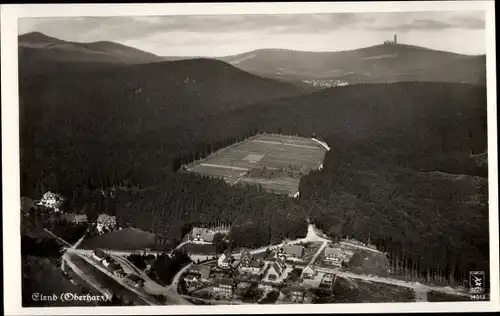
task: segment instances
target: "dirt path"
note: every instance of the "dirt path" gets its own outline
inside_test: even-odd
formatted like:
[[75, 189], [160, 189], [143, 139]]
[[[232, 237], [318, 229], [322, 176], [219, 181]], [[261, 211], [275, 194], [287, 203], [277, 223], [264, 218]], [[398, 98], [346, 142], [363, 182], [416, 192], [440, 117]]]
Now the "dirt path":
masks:
[[74, 250], [68, 249], [68, 252], [74, 253], [98, 270], [113, 280], [117, 282], [128, 290], [134, 293], [140, 297], [143, 301], [150, 305], [158, 305], [158, 303], [154, 302], [148, 298], [142, 293], [133, 288], [122, 280], [114, 276], [108, 271], [100, 266], [85, 255], [80, 253], [76, 250]]
[[177, 287], [178, 279], [185, 267], [180, 271], [181, 273], [177, 273], [173, 278], [177, 277], [177, 281], [175, 287], [173, 287], [174, 283], [167, 287], [165, 287], [157, 283], [153, 280], [143, 271], [138, 268], [132, 263], [128, 259], [121, 257], [114, 257], [119, 261], [124, 264], [126, 264], [134, 270], [135, 270], [138, 275], [145, 280], [144, 287], [151, 293], [164, 295], [167, 297], [168, 301], [177, 305], [191, 305], [191, 303], [180, 296], [177, 292]]
[[112, 297], [112, 293], [104, 288], [96, 281], [91, 276], [87, 276], [79, 267], [74, 264], [66, 253], [65, 253], [62, 258], [62, 262], [65, 262], [72, 271], [79, 277], [94, 288], [99, 292], [104, 295], [108, 298], [110, 299]]
[[318, 257], [326, 247], [328, 243], [329, 242], [324, 241], [321, 246], [317, 251], [309, 263], [309, 265], [313, 265], [316, 260]]
[[343, 241], [341, 241], [338, 243], [352, 247], [369, 251], [376, 253], [382, 253], [382, 252], [376, 249], [374, 249], [367, 247]]
[[449, 287], [432, 286], [418, 283], [419, 282], [411, 282], [400, 280], [375, 276], [358, 274], [353, 273], [336, 269], [320, 267], [316, 267], [317, 271], [328, 273], [332, 273], [344, 278], [361, 279], [367, 281], [390, 284], [405, 287], [412, 288], [418, 295], [419, 299], [424, 298], [422, 293], [426, 293], [429, 291], [434, 291], [453, 295], [464, 296], [468, 296], [468, 293], [463, 292], [459, 290]]

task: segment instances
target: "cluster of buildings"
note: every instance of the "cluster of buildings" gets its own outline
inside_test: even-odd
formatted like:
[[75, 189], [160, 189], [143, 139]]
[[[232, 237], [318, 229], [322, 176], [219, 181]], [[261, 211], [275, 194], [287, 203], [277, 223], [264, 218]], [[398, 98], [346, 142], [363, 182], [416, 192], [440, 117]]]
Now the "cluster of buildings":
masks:
[[383, 44], [388, 45], [395, 45], [399, 44], [397, 42], [397, 36], [398, 35], [394, 34], [393, 41], [388, 40], [383, 42], [385, 43]]
[[[116, 216], [111, 216], [107, 214], [103, 213], [98, 216], [98, 217], [95, 223], [94, 222], [97, 234], [100, 235], [120, 229], [117, 223]], [[88, 222], [88, 218], [86, 214], [78, 214], [74, 212], [62, 214], [62, 218], [69, 222], [76, 224], [86, 223]]]
[[[61, 218], [69, 222], [76, 224], [87, 223], [88, 221], [88, 216], [85, 214], [81, 214], [73, 212], [64, 213], [61, 208], [65, 200], [65, 198], [59, 194], [55, 193], [49, 191], [44, 194], [41, 200], [37, 201], [35, 204], [40, 207], [51, 210], [57, 213], [61, 213]], [[102, 234], [108, 232], [116, 230], [118, 227], [117, 223], [116, 216], [111, 216], [102, 212], [98, 217], [95, 223], [97, 232], [98, 234]]]
[[[297, 284], [308, 281], [311, 285], [320, 280], [316, 277], [323, 275], [320, 283], [328, 286], [333, 284], [334, 274], [325, 272], [321, 267], [340, 268], [348, 264], [355, 254], [356, 247], [377, 249], [372, 245], [367, 245], [354, 239], [347, 239], [327, 245], [321, 253], [315, 255], [323, 258], [319, 261], [309, 257], [312, 253], [302, 244], [287, 243], [265, 256], [257, 255], [246, 249], [242, 249], [239, 255], [233, 256], [230, 249], [218, 257], [215, 265], [202, 264], [194, 265], [184, 277], [185, 285], [192, 290], [199, 288], [205, 288], [208, 284], [211, 288], [211, 296], [217, 298], [230, 299], [234, 296], [238, 282], [257, 282], [269, 286], [279, 285], [284, 283], [291, 285], [289, 299], [294, 302], [307, 302], [308, 293], [306, 289], [302, 288]], [[189, 235], [190, 241], [194, 243], [209, 244], [213, 243], [215, 234], [219, 232], [212, 229], [195, 227]]]
[[[311, 253], [301, 244], [286, 243], [281, 247], [266, 256], [254, 255], [251, 251], [243, 249], [239, 256], [233, 257], [229, 251], [219, 255], [216, 265], [200, 264], [193, 266], [184, 279], [188, 288], [193, 288], [211, 286], [211, 295], [215, 298], [230, 299], [234, 297], [239, 282], [257, 282], [265, 286], [279, 286], [286, 283], [289, 290], [288, 298], [293, 302], [301, 303], [309, 301], [311, 292], [306, 289], [316, 283], [329, 287], [333, 286], [335, 278], [335, 271], [327, 272], [325, 268], [339, 269], [349, 263], [354, 255], [357, 247], [377, 249], [372, 245], [363, 243], [357, 240], [348, 238], [341, 241], [328, 245], [318, 254], [310, 258]], [[199, 231], [200, 235], [203, 239], [203, 231]], [[316, 256], [323, 258], [318, 261]]]
[[[233, 295], [236, 288], [236, 280], [231, 278], [225, 277], [216, 278], [217, 271], [233, 272], [232, 275], [245, 276], [246, 279], [252, 279], [270, 283], [279, 284], [283, 282], [288, 267], [285, 261], [299, 261], [304, 253], [304, 247], [299, 245], [287, 244], [277, 251], [273, 258], [265, 259], [261, 257], [257, 257], [248, 250], [242, 249], [239, 258], [235, 259], [228, 250], [217, 258], [217, 268], [202, 264], [194, 265], [188, 272], [184, 278], [187, 288], [196, 287], [197, 284], [209, 282], [213, 283], [212, 291], [212, 295], [219, 298], [230, 299]], [[301, 295], [305, 294], [297, 288], [297, 294], [294, 299], [301, 302]]]
[[213, 243], [214, 237], [216, 233], [216, 232], [213, 231], [206, 228], [204, 228], [194, 227], [191, 232], [190, 237], [190, 241], [194, 243]]
[[212, 228], [193, 227], [189, 235], [189, 238], [190, 242], [194, 243], [203, 244], [212, 244], [214, 240], [215, 235], [219, 233], [223, 234], [227, 234], [230, 228], [223, 225], [219, 225], [219, 226]]
[[314, 86], [315, 87], [323, 88], [340, 87], [347, 86], [348, 82], [336, 79], [309, 79], [305, 80], [302, 80], [303, 83]]
[[92, 254], [92, 258], [104, 267], [111, 273], [115, 276], [122, 279], [127, 283], [135, 287], [142, 287], [144, 284], [144, 280], [136, 274], [126, 274], [123, 269], [121, 265], [118, 263], [101, 249], [95, 249]]

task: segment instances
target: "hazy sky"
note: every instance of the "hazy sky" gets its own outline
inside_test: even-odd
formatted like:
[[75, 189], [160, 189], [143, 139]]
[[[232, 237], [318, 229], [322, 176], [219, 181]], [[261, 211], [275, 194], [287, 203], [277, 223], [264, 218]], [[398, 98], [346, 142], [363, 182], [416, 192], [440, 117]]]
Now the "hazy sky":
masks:
[[457, 11], [455, 12], [409, 12], [387, 13], [330, 13], [324, 14], [244, 15], [166, 16], [70, 18], [27, 18], [19, 19], [19, 34], [35, 31], [39, 31], [47, 35], [70, 41], [86, 42], [106, 40], [125, 44], [163, 56], [225, 56], [262, 48], [279, 48], [314, 51], [339, 51], [375, 45], [392, 38], [396, 32], [398, 36], [398, 42], [467, 54], [485, 54], [485, 12]]

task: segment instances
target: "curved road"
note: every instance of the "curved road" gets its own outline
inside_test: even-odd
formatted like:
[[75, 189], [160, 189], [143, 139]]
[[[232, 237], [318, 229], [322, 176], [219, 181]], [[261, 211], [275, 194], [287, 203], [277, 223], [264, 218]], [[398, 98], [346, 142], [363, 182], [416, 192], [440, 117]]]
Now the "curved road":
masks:
[[[191, 303], [180, 296], [176, 291], [172, 291], [171, 288], [162, 286], [155, 282], [143, 271], [138, 268], [126, 258], [112, 254], [113, 258], [114, 258], [122, 264], [127, 265], [131, 269], [137, 273], [140, 277], [145, 280], [144, 287], [150, 294], [157, 295], [165, 295], [169, 303], [173, 305], [191, 305]], [[93, 251], [89, 250], [85, 250], [77, 249], [72, 250], [68, 249], [68, 251], [74, 252], [79, 254], [92, 264], [97, 268], [110, 275], [112, 275], [105, 270], [96, 263], [89, 259], [84, 255], [91, 255]], [[131, 289], [135, 292], [137, 290]]]
[[[460, 290], [449, 287], [432, 286], [418, 283], [389, 278], [367, 275], [356, 274], [349, 272], [320, 267], [315, 267], [319, 271], [335, 274], [342, 277], [351, 278], [390, 284], [412, 288], [416, 293], [420, 293], [418, 299], [422, 301], [424, 292], [433, 291], [455, 295], [463, 296], [467, 296], [468, 294]], [[173, 303], [177, 305], [190, 305], [192, 304], [177, 293], [177, 287], [181, 275], [191, 267], [193, 263], [187, 265], [177, 272], [173, 279], [171, 284], [167, 287], [162, 286], [153, 281], [148, 275], [138, 268], [125, 258], [121, 257], [122, 253], [132, 253], [117, 251], [109, 251], [116, 259], [132, 268], [144, 279], [148, 289], [157, 294], [163, 294]], [[316, 231], [314, 224], [309, 224], [306, 237], [288, 242], [288, 244], [295, 244], [303, 242], [322, 242], [323, 244], [309, 263], [313, 264], [316, 259], [330, 240], [320, 236]], [[268, 249], [275, 249], [283, 246], [286, 242], [252, 250], [250, 252], [254, 254], [266, 251]], [[69, 251], [79, 253], [92, 254], [92, 250], [83, 250], [71, 248], [65, 248]], [[179, 249], [190, 241], [186, 241], [179, 244], [175, 249]], [[367, 250], [379, 252], [380, 251], [369, 248], [360, 246], [359, 247]], [[68, 243], [53, 234], [47, 230], [53, 236], [68, 245]], [[236, 252], [233, 257], [238, 258], [241, 254]], [[97, 268], [102, 269], [102, 267]]]
[[73, 253], [77, 255], [91, 265], [127, 289], [137, 295], [145, 302], [150, 305], [159, 305], [158, 303], [147, 297], [142, 293], [123, 281], [123, 280], [113, 275], [108, 271], [95, 262], [87, 256], [83, 254], [77, 250], [73, 249], [68, 249], [67, 253]]

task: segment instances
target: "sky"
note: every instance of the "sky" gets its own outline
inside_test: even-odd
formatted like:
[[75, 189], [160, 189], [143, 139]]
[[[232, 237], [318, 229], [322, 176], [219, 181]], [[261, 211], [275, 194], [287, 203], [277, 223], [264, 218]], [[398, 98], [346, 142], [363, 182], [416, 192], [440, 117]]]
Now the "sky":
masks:
[[465, 54], [485, 54], [485, 13], [480, 11], [435, 12], [351, 13], [293, 14], [225, 15], [183, 16], [138, 16], [46, 18], [23, 18], [18, 20], [19, 34], [37, 31], [63, 40], [80, 42], [111, 41], [135, 47], [162, 56], [204, 56], [209, 57], [233, 55], [257, 49], [276, 48], [311, 51], [337, 51], [355, 49], [380, 44], [397, 34], [399, 43], [414, 45]]

